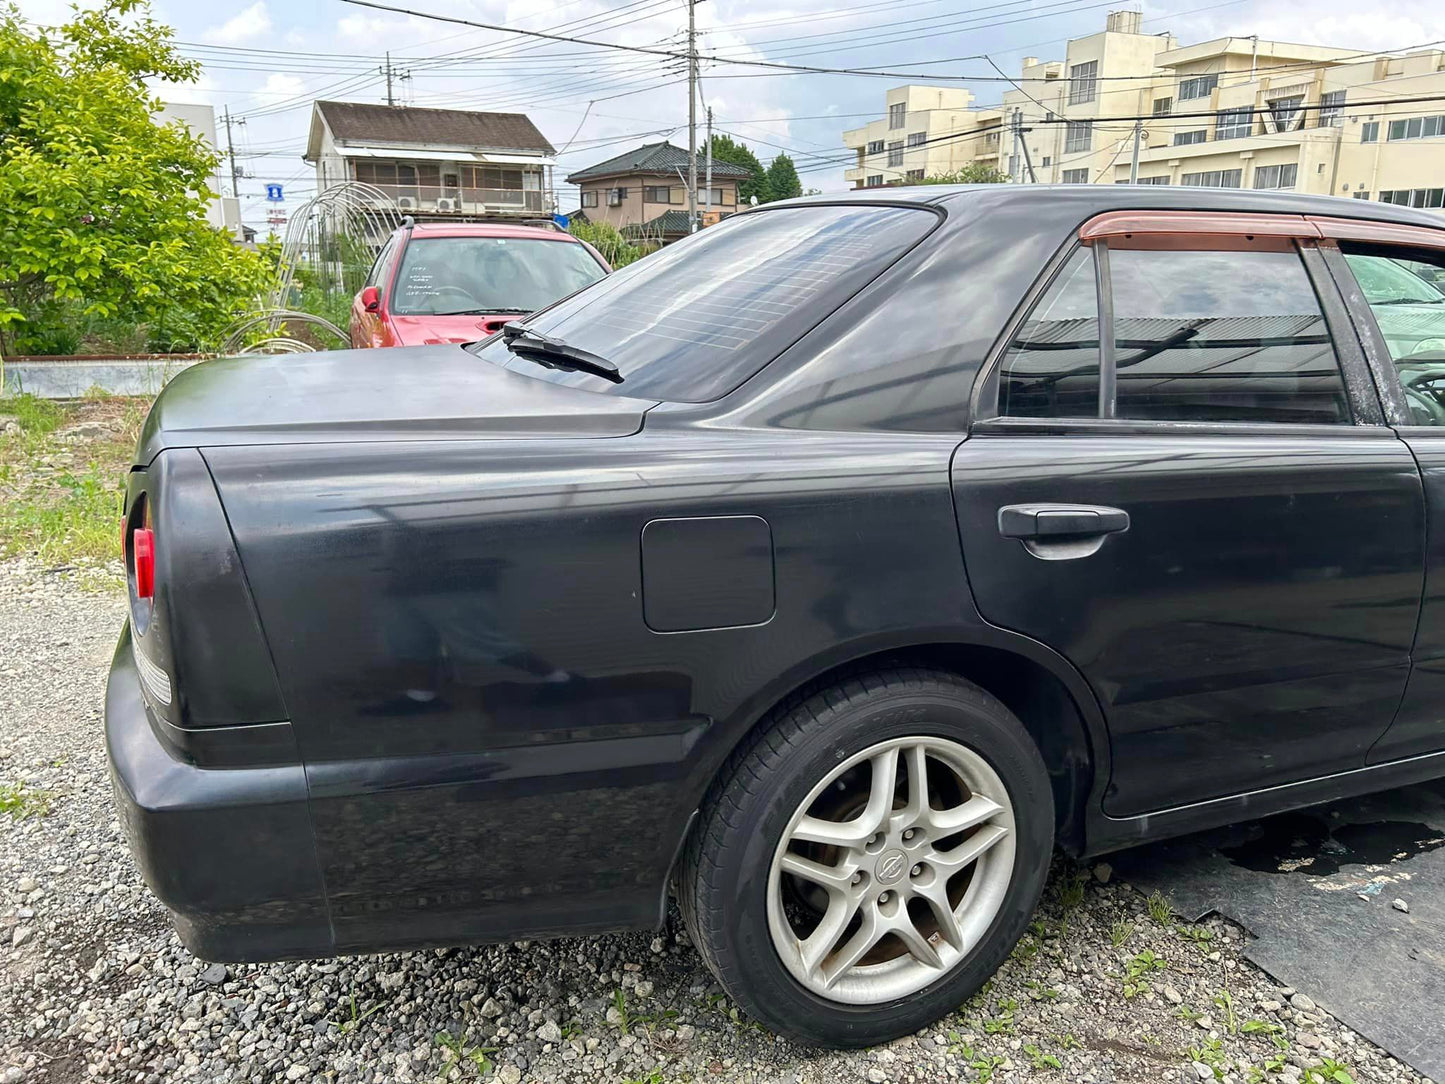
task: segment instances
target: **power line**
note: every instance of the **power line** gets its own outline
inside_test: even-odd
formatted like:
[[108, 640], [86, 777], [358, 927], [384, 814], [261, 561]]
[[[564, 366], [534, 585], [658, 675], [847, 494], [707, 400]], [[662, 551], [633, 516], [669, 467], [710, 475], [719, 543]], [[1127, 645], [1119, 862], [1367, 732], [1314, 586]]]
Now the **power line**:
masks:
[[[1168, 117], [1161, 117], [1150, 114], [1126, 114], [1090, 118], [1089, 123], [1176, 121], [1189, 118], [1215, 118], [1218, 110], [1174, 114]], [[913, 147], [939, 145], [1003, 131], [1006, 124], [1001, 120], [967, 130], [926, 139]], [[1371, 106], [1419, 104], [1430, 102], [1445, 101], [1445, 93], [1440, 94], [1380, 99], [1370, 102]], [[805, 167], [797, 172], [815, 172], [856, 160], [856, 151], [849, 150], [839, 154], [831, 163]], [[1064, 125], [1080, 122], [1064, 117], [1056, 117], [1052, 120], [1030, 120], [1030, 126]], [[1318, 104], [1295, 107], [1302, 113], [1318, 112], [1323, 109], [1336, 107]]]

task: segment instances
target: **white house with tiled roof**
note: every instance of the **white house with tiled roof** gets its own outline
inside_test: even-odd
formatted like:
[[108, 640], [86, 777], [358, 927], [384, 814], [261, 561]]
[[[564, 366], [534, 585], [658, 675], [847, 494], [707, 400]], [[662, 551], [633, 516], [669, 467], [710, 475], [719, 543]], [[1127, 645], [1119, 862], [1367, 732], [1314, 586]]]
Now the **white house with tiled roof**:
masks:
[[317, 101], [314, 105], [305, 160], [316, 165], [318, 192], [351, 181], [363, 181], [392, 197], [403, 210], [420, 220], [448, 221], [525, 219], [552, 215], [556, 210], [550, 178], [556, 150], [525, 114], [408, 107], [368, 103]]

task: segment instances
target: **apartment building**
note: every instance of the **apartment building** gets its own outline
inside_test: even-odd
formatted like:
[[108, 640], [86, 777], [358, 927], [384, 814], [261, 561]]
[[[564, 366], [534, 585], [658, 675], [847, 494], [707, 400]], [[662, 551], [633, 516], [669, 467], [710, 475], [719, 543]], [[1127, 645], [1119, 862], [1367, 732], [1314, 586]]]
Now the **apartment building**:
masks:
[[[916, 182], [926, 176], [952, 172], [976, 161], [997, 166], [1001, 143], [1001, 133], [982, 118], [989, 112], [973, 106], [974, 96], [969, 90], [914, 85], [895, 88], [886, 92], [885, 117], [843, 134], [843, 143], [857, 154], [856, 166], [848, 169], [845, 176], [859, 187]], [[984, 126], [991, 129], [973, 136], [969, 133]]]
[[[858, 132], [868, 137], [847, 177], [859, 187], [902, 183], [974, 162], [998, 166], [1017, 180], [1044, 183], [1128, 183], [1138, 142], [1137, 183], [1282, 189], [1442, 208], [1445, 192], [1445, 51], [1433, 48], [1398, 56], [1362, 54], [1355, 50], [1231, 37], [1182, 46], [1169, 34], [1144, 34], [1138, 12], [1109, 12], [1104, 32], [1070, 41], [1063, 61], [1024, 60], [1016, 87], [1009, 86], [992, 109], [967, 102], [952, 108], [947, 122], [961, 137], [942, 130], [922, 137], [896, 155], [876, 151], [875, 133], [894, 121], [898, 103], [927, 102], [930, 92], [959, 103], [967, 91], [914, 86], [893, 89], [887, 94], [888, 117], [843, 136], [846, 147], [859, 148]], [[923, 129], [903, 120], [906, 132]], [[996, 147], [981, 142], [997, 135]]]

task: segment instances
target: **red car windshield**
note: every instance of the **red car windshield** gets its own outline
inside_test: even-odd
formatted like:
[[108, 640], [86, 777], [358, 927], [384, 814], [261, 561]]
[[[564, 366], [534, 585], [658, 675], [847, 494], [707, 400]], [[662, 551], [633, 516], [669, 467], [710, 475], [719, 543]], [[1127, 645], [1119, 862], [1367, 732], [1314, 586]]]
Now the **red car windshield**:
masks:
[[396, 315], [437, 315], [535, 311], [603, 277], [606, 271], [582, 244], [566, 241], [504, 237], [413, 238], [406, 247], [388, 308]]

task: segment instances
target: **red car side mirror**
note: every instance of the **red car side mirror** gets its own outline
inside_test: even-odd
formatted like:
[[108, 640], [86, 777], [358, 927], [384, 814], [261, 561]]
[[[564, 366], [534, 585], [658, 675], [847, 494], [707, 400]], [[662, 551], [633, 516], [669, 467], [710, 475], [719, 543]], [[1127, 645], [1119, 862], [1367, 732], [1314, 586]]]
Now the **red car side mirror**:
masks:
[[364, 310], [373, 313], [379, 311], [380, 305], [380, 295], [377, 286], [366, 286], [361, 293], [361, 300]]

